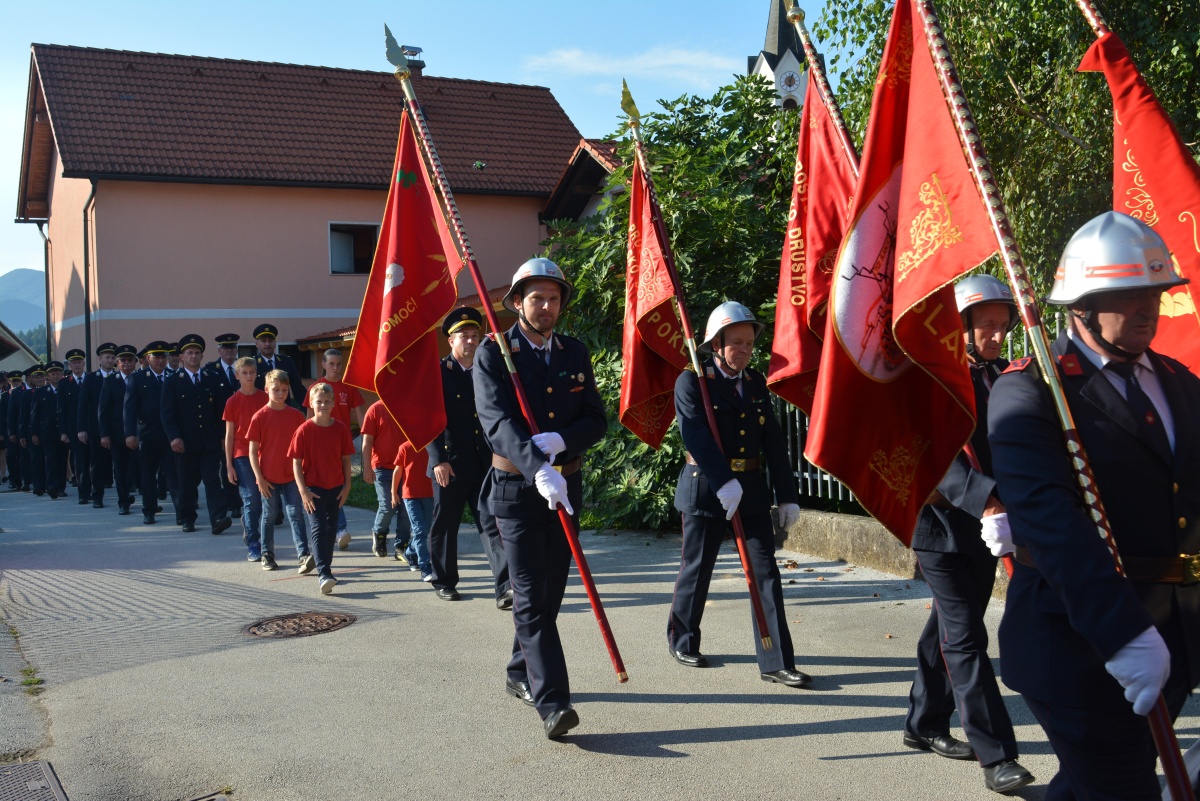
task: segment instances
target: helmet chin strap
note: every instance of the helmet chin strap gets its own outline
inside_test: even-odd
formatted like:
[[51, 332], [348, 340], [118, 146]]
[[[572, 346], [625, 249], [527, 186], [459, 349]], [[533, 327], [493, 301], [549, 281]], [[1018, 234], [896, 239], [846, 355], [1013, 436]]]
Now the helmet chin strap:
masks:
[[523, 308], [519, 307], [518, 316], [521, 323], [527, 328], [537, 333], [545, 339], [548, 334], [553, 331], [553, 325], [544, 330], [538, 328], [532, 324], [523, 312]]
[[718, 334], [719, 344], [719, 348], [714, 348], [713, 353], [714, 358], [722, 367], [723, 371], [730, 375], [736, 380], [742, 377], [743, 370], [734, 370], [723, 355], [722, 351], [724, 347], [724, 335], [723, 331]]
[[1082, 312], [1072, 308], [1070, 312], [1092, 335], [1098, 344], [1111, 355], [1123, 360], [1134, 361], [1141, 357], [1142, 353], [1134, 353], [1123, 349], [1104, 338], [1099, 327], [1095, 322], [1093, 309], [1088, 308]]

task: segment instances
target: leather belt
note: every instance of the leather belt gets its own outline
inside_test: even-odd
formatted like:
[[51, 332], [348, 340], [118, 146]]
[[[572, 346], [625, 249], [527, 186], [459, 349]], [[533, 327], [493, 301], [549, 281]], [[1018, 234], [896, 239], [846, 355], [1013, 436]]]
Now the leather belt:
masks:
[[[759, 470], [761, 466], [761, 458], [756, 457], [749, 459], [729, 459], [728, 461], [731, 471], [736, 473], [741, 472], [751, 472]], [[698, 466], [698, 462], [694, 458], [689, 452], [685, 451], [685, 462], [689, 464]]]
[[[492, 453], [492, 467], [508, 473], [517, 474], [521, 474], [521, 472], [512, 461], [498, 454]], [[572, 475], [580, 470], [582, 461], [581, 457], [576, 457], [575, 459], [562, 465], [553, 465], [553, 468], [559, 472], [565, 477]]]
[[[1122, 557], [1122, 561], [1127, 578], [1134, 582], [1190, 585], [1200, 583], [1200, 554], [1184, 555], [1173, 558], [1136, 557]], [[1016, 560], [1026, 566], [1036, 568], [1036, 564], [1029, 550], [1023, 546], [1017, 546], [1015, 556]]]

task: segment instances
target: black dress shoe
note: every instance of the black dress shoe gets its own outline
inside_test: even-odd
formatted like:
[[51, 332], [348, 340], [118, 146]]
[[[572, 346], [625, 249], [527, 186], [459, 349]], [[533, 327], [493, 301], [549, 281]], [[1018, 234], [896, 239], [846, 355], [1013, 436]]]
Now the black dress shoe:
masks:
[[946, 758], [964, 760], [975, 759], [975, 754], [969, 744], [958, 740], [948, 733], [928, 737], [910, 732], [906, 730], [903, 737], [903, 742], [907, 747], [923, 750], [928, 750]]
[[511, 610], [513, 606], [513, 591], [510, 589], [504, 592], [497, 598], [496, 603], [497, 609], [502, 610]]
[[90, 503], [91, 501], [87, 498], [82, 498], [82, 497], [78, 499], [78, 504], [81, 505], [86, 505]]
[[789, 687], [798, 688], [808, 687], [812, 682], [812, 678], [803, 672], [793, 669], [782, 669], [772, 672], [764, 673], [760, 674], [763, 681], [770, 682], [779, 683]]
[[571, 706], [554, 710], [544, 719], [544, 727], [547, 738], [552, 739], [560, 737], [579, 724], [579, 718], [577, 713]]
[[155, 524], [156, 520], [154, 514], [144, 514], [143, 519], [143, 523], [147, 525]]
[[985, 786], [993, 792], [1002, 793], [1010, 792], [1033, 782], [1035, 778], [1031, 773], [1014, 760], [1007, 760], [983, 768], [984, 772]]
[[34, 496], [38, 496], [39, 497], [45, 495], [45, 490], [40, 489], [36, 489], [32, 491]]
[[102, 500], [94, 500], [92, 503], [93, 508], [100, 509], [104, 508], [104, 504]]
[[182, 525], [182, 531], [185, 533], [192, 533], [196, 531], [196, 528], [194, 522], [184, 522]]
[[699, 653], [688, 653], [672, 650], [671, 654], [676, 661], [685, 666], [697, 668], [707, 667], [708, 663], [706, 657]]
[[453, 588], [438, 588], [435, 593], [438, 598], [450, 601], [458, 601], [461, 597], [459, 593]]
[[515, 680], [511, 678], [506, 678], [506, 693], [514, 697], [519, 699], [528, 706], [534, 706], [534, 701], [532, 697], [530, 684], [526, 681]]
[[212, 535], [218, 535], [231, 527], [232, 523], [231, 519], [227, 517], [217, 519], [219, 520], [215, 523], [211, 525]]
[[51, 500], [56, 499], [60, 496], [56, 489], [50, 489], [47, 494]]
[[130, 515], [130, 507], [126, 505], [121, 505], [123, 506], [119, 506], [119, 515]]

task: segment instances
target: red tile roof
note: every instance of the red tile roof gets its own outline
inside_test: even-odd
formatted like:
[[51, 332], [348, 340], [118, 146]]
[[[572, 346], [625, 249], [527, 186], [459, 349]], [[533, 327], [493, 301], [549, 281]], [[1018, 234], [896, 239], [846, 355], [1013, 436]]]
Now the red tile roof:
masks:
[[[65, 46], [33, 44], [33, 81], [40, 81], [66, 176], [383, 188], [387, 185], [403, 101], [402, 89], [391, 73]], [[580, 134], [547, 88], [416, 75], [412, 80], [454, 191], [548, 196], [580, 140]]]

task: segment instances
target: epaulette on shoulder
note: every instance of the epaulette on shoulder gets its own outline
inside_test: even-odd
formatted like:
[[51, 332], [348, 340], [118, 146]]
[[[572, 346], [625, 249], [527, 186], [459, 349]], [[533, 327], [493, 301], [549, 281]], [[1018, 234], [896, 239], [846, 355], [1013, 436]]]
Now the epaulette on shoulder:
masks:
[[1023, 372], [1035, 360], [1031, 357], [1022, 357], [1011, 362], [1008, 367], [1001, 373], [1004, 374], [1019, 372]]

